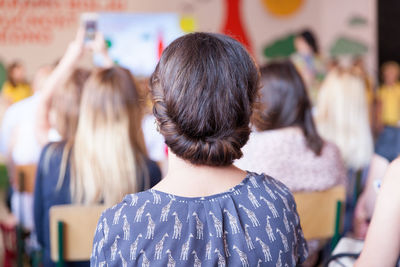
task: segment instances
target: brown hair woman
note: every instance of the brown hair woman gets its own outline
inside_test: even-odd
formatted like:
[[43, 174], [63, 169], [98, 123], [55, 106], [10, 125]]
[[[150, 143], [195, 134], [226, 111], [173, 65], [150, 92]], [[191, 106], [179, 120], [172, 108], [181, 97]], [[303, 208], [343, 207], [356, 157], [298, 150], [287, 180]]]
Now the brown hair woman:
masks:
[[[313, 191], [324, 190], [341, 183], [345, 182], [346, 173], [339, 150], [334, 144], [324, 141], [318, 134], [313, 118], [311, 104], [303, 81], [293, 64], [289, 61], [273, 62], [261, 68], [261, 80], [263, 85], [261, 89], [261, 96], [259, 107], [254, 111], [253, 122], [255, 130], [251, 135], [249, 141], [243, 149], [244, 157], [235, 163], [238, 167], [271, 175], [287, 185], [292, 192], [301, 191]], [[310, 256], [307, 262], [311, 261], [312, 256], [318, 256], [314, 253], [318, 248], [318, 242], [311, 242], [309, 246]]]
[[250, 133], [249, 122], [257, 96], [259, 76], [257, 68], [252, 59], [240, 43], [225, 35], [206, 33], [192, 33], [177, 39], [166, 48], [151, 78], [150, 85], [154, 102], [153, 111], [169, 149], [169, 166], [167, 176], [151, 190], [126, 196], [120, 204], [104, 212], [99, 221], [98, 229], [108, 229], [97, 231], [94, 240], [95, 251], [91, 260], [92, 265], [105, 264], [155, 266], [232, 266], [241, 262], [243, 266], [255, 266], [264, 262], [279, 262], [293, 265], [304, 261], [307, 251], [291, 193], [284, 185], [269, 177], [244, 171], [231, 164], [242, 155], [241, 149], [247, 141]]

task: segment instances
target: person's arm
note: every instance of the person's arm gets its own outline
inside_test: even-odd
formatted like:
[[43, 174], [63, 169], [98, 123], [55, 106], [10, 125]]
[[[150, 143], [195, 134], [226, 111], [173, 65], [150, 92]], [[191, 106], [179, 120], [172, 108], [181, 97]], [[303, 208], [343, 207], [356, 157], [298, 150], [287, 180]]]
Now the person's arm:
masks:
[[109, 55], [107, 46], [103, 35], [101, 32], [97, 32], [95, 38], [94, 42], [89, 43], [89, 49], [96, 53], [102, 57], [102, 65], [101, 67], [105, 68], [109, 68], [113, 66], [114, 62], [113, 61]]
[[48, 136], [48, 132], [51, 127], [49, 120], [49, 113], [51, 105], [51, 100], [54, 93], [58, 87], [63, 85], [69, 78], [73, 72], [76, 64], [81, 56], [83, 51], [84, 43], [84, 29], [80, 28], [78, 32], [75, 40], [70, 43], [67, 50], [65, 54], [46, 81], [40, 95], [40, 102], [38, 106], [36, 121], [36, 130], [37, 136], [39, 143], [43, 145], [47, 143]]
[[368, 173], [366, 185], [362, 193], [359, 198], [358, 198], [354, 215], [354, 230], [356, 238], [364, 239], [366, 235], [369, 225], [369, 221], [373, 214], [374, 209], [376, 202], [377, 193], [376, 186], [376, 182], [378, 181], [382, 182], [385, 174], [390, 163], [384, 158], [376, 154], [372, 158]]
[[355, 265], [364, 267], [373, 266], [391, 267], [395, 265], [400, 255], [400, 196], [399, 192], [400, 188], [400, 159], [397, 159], [390, 165], [379, 193], [376, 205], [363, 250]]

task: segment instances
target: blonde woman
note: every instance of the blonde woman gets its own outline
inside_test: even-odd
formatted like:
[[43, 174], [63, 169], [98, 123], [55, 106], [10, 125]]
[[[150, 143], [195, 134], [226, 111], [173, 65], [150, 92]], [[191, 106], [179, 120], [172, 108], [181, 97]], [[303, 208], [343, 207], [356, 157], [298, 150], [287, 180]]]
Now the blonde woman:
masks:
[[[150, 188], [156, 184], [161, 178], [160, 170], [154, 162], [148, 160], [141, 127], [141, 103], [135, 83], [129, 71], [119, 67], [110, 67], [94, 71], [84, 86], [80, 108], [79, 118], [76, 132], [63, 141], [46, 145], [43, 149], [38, 167], [35, 190], [34, 211], [35, 222], [38, 239], [44, 250], [44, 266], [53, 266], [50, 257], [49, 224], [49, 208], [54, 205], [76, 203], [89, 205], [99, 203], [111, 205], [121, 201], [124, 195]], [[69, 264], [69, 266], [81, 265], [88, 266], [89, 262]]]
[[352, 229], [352, 220], [356, 199], [356, 174], [360, 171], [364, 171], [372, 159], [373, 151], [373, 140], [369, 120], [369, 116], [365, 84], [362, 79], [348, 72], [333, 70], [327, 76], [321, 87], [317, 104], [317, 110], [316, 121], [319, 132], [324, 139], [337, 145], [340, 151], [345, 164], [348, 170], [347, 189], [346, 212], [344, 230], [346, 232]]
[[[85, 87], [82, 99], [80, 116], [75, 141], [71, 145], [72, 149], [71, 160], [72, 173], [74, 177], [72, 181], [72, 195], [75, 201], [82, 203], [89, 203], [103, 202], [110, 205], [119, 202], [129, 192], [137, 192], [151, 187], [160, 179], [159, 171], [154, 162], [148, 161], [141, 125], [142, 115], [138, 92], [132, 77], [129, 71], [120, 67], [112, 67], [94, 72]], [[158, 177], [157, 181], [150, 181], [149, 177], [154, 178], [154, 171]]]
[[373, 143], [368, 114], [367, 98], [365, 92], [365, 84], [361, 79], [349, 73], [340, 73], [337, 69], [329, 73], [321, 87], [317, 105], [317, 114], [316, 119], [318, 130], [323, 138], [334, 143], [339, 147], [342, 157], [348, 169], [358, 170], [364, 168], [369, 164], [373, 153]]

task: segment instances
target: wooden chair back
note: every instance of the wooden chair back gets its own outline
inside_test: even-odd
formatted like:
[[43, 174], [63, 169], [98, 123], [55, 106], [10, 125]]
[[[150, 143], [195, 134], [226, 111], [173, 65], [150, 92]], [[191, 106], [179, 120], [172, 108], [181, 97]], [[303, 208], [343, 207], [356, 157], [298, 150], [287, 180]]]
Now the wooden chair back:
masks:
[[341, 205], [345, 202], [346, 192], [344, 186], [340, 185], [327, 190], [314, 192], [298, 192], [293, 194], [297, 205], [297, 210], [300, 217], [300, 220], [304, 235], [307, 240], [314, 239], [319, 239], [330, 238], [338, 235], [340, 230], [341, 212]]
[[85, 261], [90, 259], [92, 248], [92, 244], [98, 220], [102, 212], [107, 208], [103, 206], [61, 205], [53, 206], [50, 210], [50, 232], [51, 254], [51, 259], [56, 262], [73, 261]]
[[34, 191], [35, 182], [36, 176], [37, 165], [33, 164], [29, 164], [31, 165], [17, 165], [15, 166], [15, 170], [14, 183], [17, 191], [22, 192], [33, 193]]

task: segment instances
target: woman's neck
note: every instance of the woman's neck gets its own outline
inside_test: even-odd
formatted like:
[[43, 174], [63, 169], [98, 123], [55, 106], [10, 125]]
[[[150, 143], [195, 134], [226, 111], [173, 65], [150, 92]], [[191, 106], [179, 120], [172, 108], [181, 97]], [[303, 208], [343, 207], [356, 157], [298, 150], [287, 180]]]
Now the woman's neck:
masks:
[[168, 172], [165, 178], [158, 184], [153, 189], [179, 196], [188, 197], [199, 197], [212, 195], [224, 192], [240, 183], [245, 178], [247, 174], [246, 172], [238, 168], [233, 165], [218, 167], [202, 165], [195, 165], [178, 157], [169, 149], [168, 168]]

